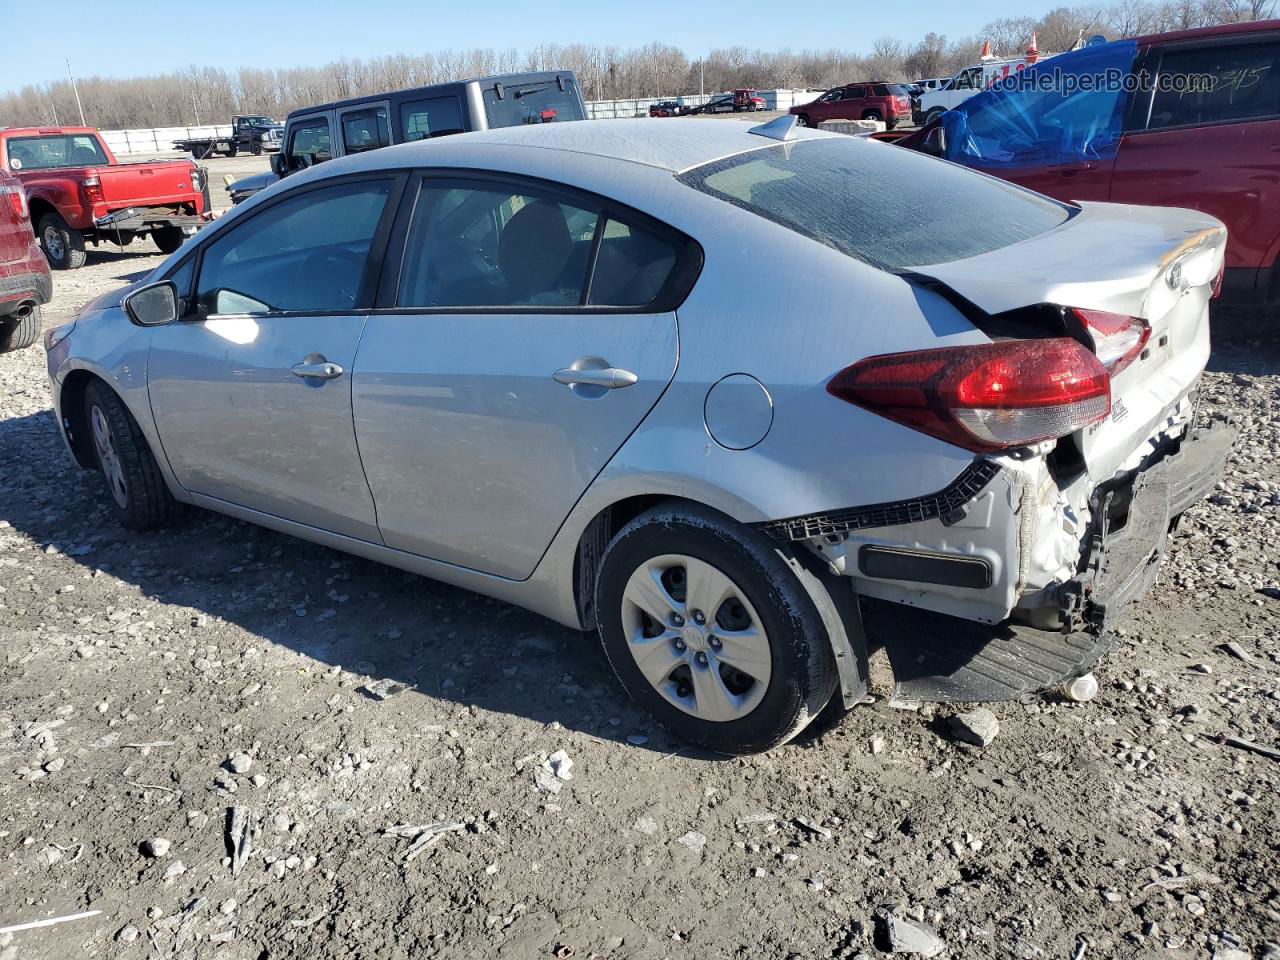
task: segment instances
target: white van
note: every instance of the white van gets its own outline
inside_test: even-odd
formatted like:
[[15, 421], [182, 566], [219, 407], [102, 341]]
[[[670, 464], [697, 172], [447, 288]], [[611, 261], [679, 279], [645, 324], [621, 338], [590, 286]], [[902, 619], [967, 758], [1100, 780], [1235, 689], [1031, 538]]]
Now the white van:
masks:
[[[988, 87], [997, 80], [1027, 67], [1026, 57], [1021, 58], [991, 59], [963, 68], [954, 76], [944, 82], [941, 89], [927, 90], [920, 97], [918, 122], [922, 125], [932, 122], [947, 110], [954, 108], [974, 94]], [[1048, 58], [1041, 56], [1040, 61]]]

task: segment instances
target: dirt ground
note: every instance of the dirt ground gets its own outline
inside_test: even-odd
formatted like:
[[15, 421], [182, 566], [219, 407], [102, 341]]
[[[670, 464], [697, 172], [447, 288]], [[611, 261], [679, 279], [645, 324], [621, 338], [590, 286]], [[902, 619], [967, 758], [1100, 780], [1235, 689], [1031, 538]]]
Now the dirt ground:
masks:
[[[877, 957], [893, 942], [951, 958], [1280, 958], [1280, 761], [1215, 741], [1224, 734], [1276, 748], [1280, 737], [1280, 341], [1252, 338], [1222, 322], [1204, 393], [1210, 413], [1238, 417], [1243, 433], [1225, 483], [1178, 528], [1162, 583], [1126, 618], [1123, 641], [1098, 670], [1101, 694], [1083, 706], [1053, 696], [992, 706], [1002, 731], [985, 749], [951, 740], [945, 720], [955, 709], [891, 703], [887, 689], [847, 716], [827, 715], [801, 740], [762, 757], [728, 760], [688, 750], [626, 702], [595, 647], [585, 638], [510, 606], [198, 510], [170, 531], [135, 536], [112, 523], [99, 477], [75, 468], [56, 435], [39, 347], [0, 357], [0, 927], [94, 911], [94, 916], [0, 936], [0, 960], [172, 956], [250, 960], [425, 957], [817, 960]], [[59, 275], [47, 325], [159, 262], [148, 242], [91, 253], [88, 268]], [[542, 759], [563, 749], [574, 762], [569, 780], [534, 779]], [[250, 827], [251, 849], [233, 862], [227, 827], [233, 807]], [[387, 827], [452, 826], [408, 858], [414, 840]], [[384, 677], [413, 687], [382, 701], [364, 689]]]

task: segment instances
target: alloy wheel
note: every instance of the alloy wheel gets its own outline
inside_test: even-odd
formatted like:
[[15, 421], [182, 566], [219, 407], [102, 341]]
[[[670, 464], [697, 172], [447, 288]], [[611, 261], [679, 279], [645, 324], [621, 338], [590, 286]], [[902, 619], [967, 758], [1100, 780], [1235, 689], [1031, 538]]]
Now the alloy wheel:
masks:
[[621, 614], [628, 648], [642, 674], [659, 694], [683, 711], [704, 721], [725, 722], [741, 719], [755, 709], [768, 689], [772, 668], [769, 640], [758, 614], [744, 592], [731, 578], [710, 563], [685, 555], [675, 554], [653, 557], [634, 571], [624, 589]]
[[60, 232], [55, 227], [49, 226], [44, 229], [42, 238], [45, 249], [49, 257], [56, 261], [61, 261], [65, 257], [66, 249]]
[[90, 414], [94, 446], [109, 488], [115, 501], [124, 510], [128, 505], [128, 491], [122, 464], [116, 451], [113, 436], [103, 410], [96, 404], [92, 406]]

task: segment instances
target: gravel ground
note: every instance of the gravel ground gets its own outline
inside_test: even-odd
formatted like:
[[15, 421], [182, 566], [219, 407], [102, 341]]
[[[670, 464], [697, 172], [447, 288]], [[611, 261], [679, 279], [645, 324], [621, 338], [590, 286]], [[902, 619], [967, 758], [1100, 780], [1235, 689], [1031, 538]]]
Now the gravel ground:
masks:
[[[891, 945], [943, 957], [1198, 957], [1277, 959], [1280, 949], [1280, 761], [1214, 741], [1224, 734], [1275, 747], [1280, 739], [1280, 509], [1280, 342], [1237, 337], [1215, 349], [1204, 395], [1212, 412], [1239, 417], [1244, 433], [1224, 484], [1183, 519], [1161, 585], [1126, 618], [1124, 642], [1098, 670], [1102, 693], [1084, 706], [1054, 698], [992, 707], [1002, 729], [986, 748], [955, 740], [947, 708], [903, 708], [885, 696], [845, 717], [827, 716], [802, 740], [765, 756], [726, 761], [684, 749], [623, 700], [596, 649], [578, 635], [503, 604], [207, 513], [194, 512], [174, 531], [133, 536], [112, 524], [98, 478], [74, 468], [55, 434], [38, 346], [0, 360], [0, 927], [100, 910], [57, 926], [0, 935], [0, 960], [83, 957], [366, 958], [874, 958]], [[59, 275], [49, 323], [157, 261], [146, 242], [123, 253], [92, 253], [87, 269]], [[247, 853], [227, 841], [233, 807], [251, 839]], [[413, 686], [380, 700], [366, 689], [380, 679]]]

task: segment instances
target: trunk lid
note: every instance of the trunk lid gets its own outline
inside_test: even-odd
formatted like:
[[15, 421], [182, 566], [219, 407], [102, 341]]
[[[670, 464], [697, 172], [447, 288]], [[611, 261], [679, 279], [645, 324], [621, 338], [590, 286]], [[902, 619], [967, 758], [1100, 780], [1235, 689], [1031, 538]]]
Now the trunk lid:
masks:
[[1111, 379], [1112, 409], [1108, 417], [1074, 436], [1093, 480], [1102, 481], [1131, 465], [1136, 455], [1146, 452], [1146, 440], [1174, 415], [1203, 370], [1209, 355], [1208, 303], [1222, 267], [1227, 230], [1216, 218], [1196, 211], [1102, 203], [1081, 203], [1079, 212], [1058, 228], [1032, 239], [962, 261], [920, 268], [918, 272], [937, 279], [991, 315], [1043, 303], [1136, 316], [1148, 322], [1151, 332], [1143, 355]]

